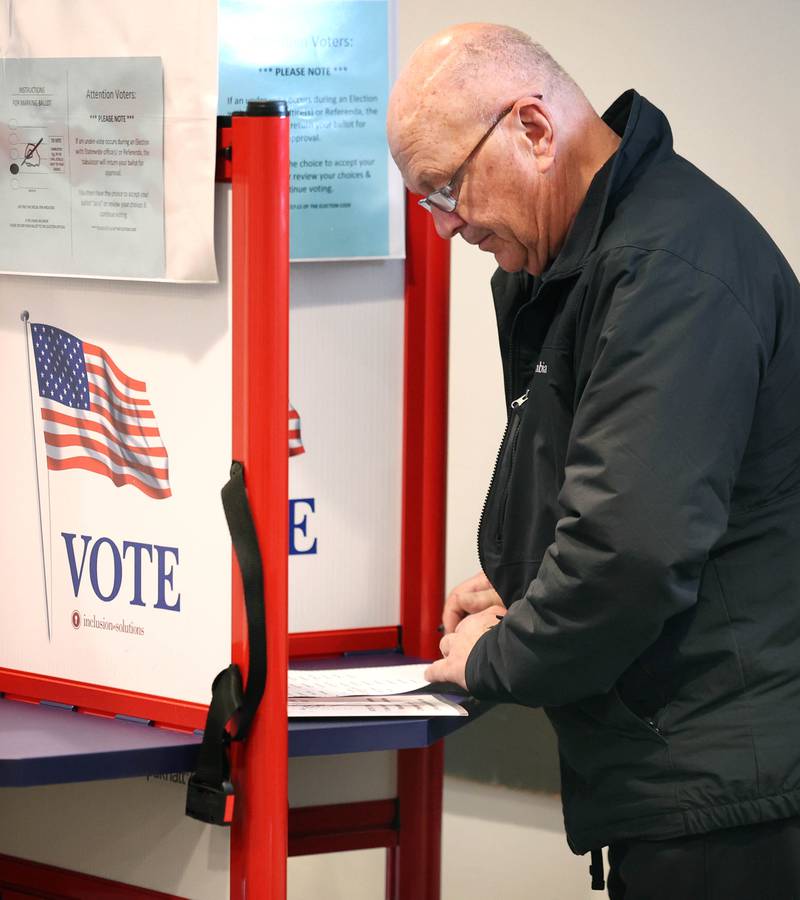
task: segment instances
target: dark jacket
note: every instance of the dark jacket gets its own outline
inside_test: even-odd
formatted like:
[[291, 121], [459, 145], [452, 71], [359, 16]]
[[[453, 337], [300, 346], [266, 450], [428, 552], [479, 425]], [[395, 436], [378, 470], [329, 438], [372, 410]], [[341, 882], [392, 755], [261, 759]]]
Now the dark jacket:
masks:
[[669, 125], [661, 112], [633, 91], [622, 96], [603, 117], [623, 138], [617, 153], [597, 174], [559, 255], [541, 278], [499, 272], [492, 278], [510, 417], [479, 528], [481, 566], [510, 610], [504, 620], [480, 639], [467, 660], [466, 681], [474, 696], [545, 707], [559, 737], [565, 822], [571, 847], [580, 853], [626, 837], [661, 839], [800, 814], [800, 285], [772, 240], [736, 200], [673, 151]]

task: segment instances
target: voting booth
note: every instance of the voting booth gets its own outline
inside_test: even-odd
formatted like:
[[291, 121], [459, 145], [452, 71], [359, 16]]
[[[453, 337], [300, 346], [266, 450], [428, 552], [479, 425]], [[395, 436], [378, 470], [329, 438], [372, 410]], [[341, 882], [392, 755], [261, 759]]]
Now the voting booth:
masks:
[[[54, 762], [34, 776], [22, 758], [6, 762], [7, 828], [0, 829], [0, 883], [4, 890], [63, 897], [152, 896], [284, 898], [287, 856], [377, 847], [387, 849], [387, 898], [438, 898], [443, 733], [422, 720], [315, 722], [291, 731], [287, 717], [287, 672], [290, 666], [381, 664], [435, 658], [443, 593], [449, 256], [428, 215], [408, 198], [403, 258], [397, 257], [397, 219], [375, 259], [290, 264], [291, 108], [280, 102], [255, 101], [218, 120], [213, 207], [217, 283], [168, 279], [172, 231], [161, 244], [131, 212], [136, 240], [128, 247], [148, 259], [140, 280], [89, 280], [62, 264], [58, 276], [39, 273], [1, 275], [0, 362], [8, 428], [1, 473], [6, 505], [0, 557], [7, 580], [0, 612], [0, 703], [9, 723], [29, 712], [31, 742], [78, 720], [174, 736], [191, 758], [206, 722], [212, 679], [233, 661], [248, 680], [253, 641], [266, 642], [264, 694], [247, 738], [230, 749], [235, 797], [229, 830], [182, 817], [187, 778], [162, 758], [150, 768], [115, 769], [110, 750], [65, 775]], [[218, 494], [235, 459], [241, 465], [261, 558], [266, 628], [249, 634], [242, 582]], [[17, 213], [42, 202], [45, 170], [58, 164], [58, 140], [84, 150], [74, 122], [22, 121], [7, 114], [5, 127], [19, 136]], [[20, 62], [14, 83], [57, 96], [61, 69], [49, 60], [45, 70]], [[125, 230], [105, 234], [106, 262], [121, 255]], [[141, 862], [165, 854], [178, 874], [167, 879]], [[66, 67], [74, 80], [109, 71], [86, 61]], [[150, 58], [133, 76], [151, 78], [157, 67]], [[107, 836], [120, 828], [127, 838], [124, 852]], [[112, 782], [126, 770], [149, 775]]]

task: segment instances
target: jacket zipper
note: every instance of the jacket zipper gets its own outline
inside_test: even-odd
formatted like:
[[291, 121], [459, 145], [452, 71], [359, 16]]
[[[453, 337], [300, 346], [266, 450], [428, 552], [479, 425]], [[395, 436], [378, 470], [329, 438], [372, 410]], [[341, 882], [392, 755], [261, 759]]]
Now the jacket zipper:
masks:
[[497, 543], [501, 543], [503, 536], [504, 520], [509, 497], [511, 479], [515, 454], [519, 431], [520, 417], [518, 413], [515, 412], [509, 433], [510, 449], [508, 453], [508, 469], [498, 517], [498, 524], [495, 538]]
[[[485, 573], [485, 562], [481, 551], [480, 538], [489, 498], [491, 493], [498, 467], [508, 434], [511, 423], [512, 415], [509, 414], [495, 460], [491, 478], [483, 504], [479, 521], [477, 537], [477, 543], [478, 555], [481, 568]], [[531, 303], [535, 302], [542, 292], [545, 285], [541, 283], [538, 287], [534, 296], [528, 299], [516, 313], [512, 329], [511, 350], [512, 392], [514, 373], [516, 369], [515, 358], [515, 351], [513, 337], [517, 320], [521, 312]], [[521, 396], [512, 401], [511, 406], [512, 412], [516, 412], [529, 398], [529, 387]]]
[[523, 395], [516, 399], [511, 403], [511, 409], [513, 410], [517, 409], [526, 403], [528, 399], [530, 391], [530, 388], [528, 388]]
[[[500, 444], [497, 453], [488, 489], [482, 506], [477, 535], [477, 543], [478, 555], [482, 570], [485, 570], [485, 562], [481, 551], [480, 538], [487, 506], [497, 472], [498, 467], [513, 421], [515, 425], [514, 441], [516, 438], [516, 430], [518, 429], [519, 415], [516, 411], [528, 401], [530, 389], [528, 389], [510, 404], [511, 412], [508, 417]], [[502, 536], [502, 518], [499, 527]], [[504, 514], [507, 495], [504, 502], [503, 514]]]

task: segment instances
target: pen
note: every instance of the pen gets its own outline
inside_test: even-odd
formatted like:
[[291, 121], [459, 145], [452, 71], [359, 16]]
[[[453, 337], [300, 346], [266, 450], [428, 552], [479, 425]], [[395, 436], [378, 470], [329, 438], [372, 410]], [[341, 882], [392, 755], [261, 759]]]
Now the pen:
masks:
[[35, 151], [36, 151], [43, 141], [43, 138], [40, 138], [38, 142], [27, 150], [24, 157], [24, 162], [30, 159]]

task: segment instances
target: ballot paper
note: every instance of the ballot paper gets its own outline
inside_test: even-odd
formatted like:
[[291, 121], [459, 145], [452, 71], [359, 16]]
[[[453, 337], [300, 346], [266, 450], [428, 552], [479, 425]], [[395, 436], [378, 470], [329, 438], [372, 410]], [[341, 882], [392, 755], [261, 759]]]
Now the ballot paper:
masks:
[[301, 698], [384, 696], [403, 694], [430, 685], [423, 675], [428, 663], [407, 665], [338, 669], [290, 670], [288, 674], [288, 695], [290, 699]]
[[446, 698], [433, 695], [391, 695], [387, 696], [362, 696], [307, 698], [290, 698], [288, 702], [288, 718], [316, 717], [420, 717], [424, 718], [438, 716], [468, 716], [467, 710]]
[[309, 717], [396, 717], [467, 716], [467, 710], [442, 696], [430, 694], [409, 694], [431, 685], [423, 675], [428, 664], [423, 664], [339, 669], [290, 670], [288, 674], [288, 714], [290, 718]]

